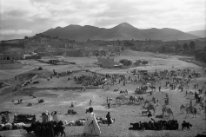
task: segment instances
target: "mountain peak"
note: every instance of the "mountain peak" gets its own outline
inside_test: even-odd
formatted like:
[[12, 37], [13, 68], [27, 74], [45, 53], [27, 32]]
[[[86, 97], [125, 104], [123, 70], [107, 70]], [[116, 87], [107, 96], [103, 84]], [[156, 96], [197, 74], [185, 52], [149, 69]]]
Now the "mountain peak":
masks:
[[72, 24], [69, 25], [63, 28], [81, 28], [83, 26]]
[[130, 27], [134, 28], [135, 27], [130, 24], [126, 22], [122, 22], [124, 23], [121, 23], [115, 27]]

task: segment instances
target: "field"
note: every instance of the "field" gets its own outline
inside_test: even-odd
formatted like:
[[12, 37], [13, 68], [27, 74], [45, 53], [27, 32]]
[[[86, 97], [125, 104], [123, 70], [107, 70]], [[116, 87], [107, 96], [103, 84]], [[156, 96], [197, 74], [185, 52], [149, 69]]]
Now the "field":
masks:
[[[23, 67], [12, 69], [0, 69], [0, 81], [5, 81], [13, 84], [20, 83], [19, 79], [14, 80], [15, 75], [16, 76], [22, 75], [26, 77], [25, 73], [34, 73], [34, 68], [42, 67], [43, 69], [38, 72], [38, 77], [34, 79], [40, 83], [27, 85], [23, 90], [12, 91], [10, 88], [0, 88], [0, 110], [2, 111], [7, 110], [17, 114], [23, 113], [28, 114], [35, 114], [40, 121], [40, 114], [46, 110], [50, 112], [54, 111], [58, 111], [62, 120], [70, 121], [85, 118], [85, 110], [90, 106], [88, 101], [92, 100], [92, 104], [96, 116], [105, 117], [108, 111], [111, 112], [112, 118], [115, 118], [115, 123], [109, 126], [105, 125], [100, 125], [100, 127], [102, 132], [101, 137], [176, 137], [192, 137], [199, 133], [202, 133], [206, 128], [206, 123], [204, 110], [199, 111], [195, 118], [191, 115], [185, 117], [185, 113], [180, 113], [180, 105], [189, 103], [191, 97], [186, 95], [185, 89], [182, 93], [177, 89], [172, 91], [168, 88], [164, 88], [164, 83], [159, 83], [155, 87], [162, 86], [161, 92], [155, 91], [152, 96], [148, 94], [140, 95], [149, 101], [153, 97], [159, 100], [159, 105], [156, 109], [156, 115], [161, 113], [161, 107], [164, 103], [164, 99], [167, 92], [170, 100], [169, 104], [174, 114], [174, 119], [178, 119], [179, 125], [184, 119], [193, 125], [190, 130], [180, 130], [168, 131], [164, 130], [160, 131], [155, 131], [149, 130], [141, 131], [129, 130], [130, 124], [131, 122], [146, 121], [152, 119], [141, 115], [142, 105], [138, 105], [126, 103], [119, 105], [115, 102], [115, 98], [121, 94], [118, 92], [112, 92], [118, 88], [123, 90], [127, 89], [129, 93], [128, 97], [135, 94], [134, 92], [138, 85], [133, 83], [127, 83], [124, 87], [122, 83], [104, 87], [105, 88], [87, 89], [83, 91], [80, 89], [70, 89], [67, 87], [77, 87], [82, 85], [76, 83], [72, 80], [68, 80], [68, 76], [54, 77], [48, 80], [50, 74], [53, 74], [53, 70], [59, 73], [61, 72], [79, 70], [89, 70], [96, 73], [105, 74], [121, 74], [130, 75], [129, 72], [134, 69], [141, 70], [147, 70], [151, 72], [167, 70], [185, 69], [188, 68], [200, 73], [202, 77], [194, 78], [187, 90], [193, 92], [197, 90], [193, 88], [194, 84], [198, 83], [200, 88], [205, 89], [206, 76], [204, 68], [195, 64], [181, 60], [181, 58], [188, 58], [188, 57], [159, 54], [147, 52], [139, 52], [127, 50], [122, 52], [120, 56], [115, 57], [115, 61], [119, 61], [121, 59], [129, 59], [133, 61], [140, 59], [148, 60], [148, 65], [121, 69], [109, 69], [101, 68], [95, 64], [97, 61], [96, 57], [87, 57], [83, 58], [77, 57], [60, 57], [66, 61], [74, 62], [77, 64], [61, 65], [52, 65], [43, 63], [33, 60], [22, 60]], [[70, 126], [66, 127], [66, 137], [80, 136], [83, 130], [83, 126], [77, 127], [71, 127]], [[9, 131], [0, 132], [0, 135], [11, 136], [29, 136], [22, 130]], [[74, 103], [74, 109], [77, 113], [77, 115], [66, 115], [68, 109], [69, 109], [72, 102]], [[112, 104], [110, 109], [107, 108], [106, 101], [107, 97], [112, 98]], [[11, 100], [23, 99], [22, 104], [15, 105]], [[37, 99], [44, 99], [44, 103], [39, 104]], [[27, 106], [28, 103], [32, 103], [32, 106]], [[78, 75], [85, 73], [80, 71]], [[31, 95], [35, 96], [37, 98], [33, 98]]]

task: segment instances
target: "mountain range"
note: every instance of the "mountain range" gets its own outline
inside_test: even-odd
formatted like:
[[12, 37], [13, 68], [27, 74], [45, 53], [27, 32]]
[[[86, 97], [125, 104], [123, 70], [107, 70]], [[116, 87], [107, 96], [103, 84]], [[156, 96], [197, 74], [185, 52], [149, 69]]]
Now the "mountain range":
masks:
[[197, 36], [174, 29], [168, 28], [159, 29], [155, 28], [147, 29], [139, 29], [133, 26], [128, 23], [122, 23], [112, 28], [106, 29], [108, 28], [101, 28], [93, 26], [87, 25], [83, 26], [77, 25], [69, 25], [65, 27], [59, 27], [52, 29], [50, 29], [46, 31], [41, 33], [42, 34], [47, 36], [63, 38], [79, 41], [85, 41], [89, 39], [92, 40], [132, 40], [130, 39], [139, 40], [143, 40], [147, 39], [156, 40], [168, 41], [179, 40], [184, 40], [195, 39], [199, 37]]
[[205, 38], [206, 36], [206, 30], [195, 30], [197, 31], [193, 31], [187, 32], [187, 33], [198, 36], [198, 37]]

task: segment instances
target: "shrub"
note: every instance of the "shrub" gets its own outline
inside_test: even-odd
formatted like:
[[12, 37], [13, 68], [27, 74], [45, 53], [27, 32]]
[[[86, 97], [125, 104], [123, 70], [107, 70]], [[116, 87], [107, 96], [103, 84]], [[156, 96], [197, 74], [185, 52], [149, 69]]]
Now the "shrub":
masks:
[[118, 62], [122, 63], [124, 66], [131, 66], [132, 65], [132, 61], [127, 59], [123, 59]]
[[134, 64], [134, 66], [138, 66], [141, 65], [141, 60], [136, 60]]
[[142, 62], [143, 66], [144, 65], [148, 64], [148, 61], [144, 60]]
[[44, 99], [40, 99], [39, 98], [38, 103], [43, 103], [44, 101]]
[[30, 106], [28, 107], [32, 106], [32, 103], [28, 103], [27, 106]]

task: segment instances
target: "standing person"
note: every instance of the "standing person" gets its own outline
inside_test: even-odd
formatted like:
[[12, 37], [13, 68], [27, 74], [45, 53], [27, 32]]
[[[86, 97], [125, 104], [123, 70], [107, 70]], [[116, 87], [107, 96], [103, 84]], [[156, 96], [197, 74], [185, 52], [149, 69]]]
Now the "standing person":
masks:
[[159, 92], [161, 92], [161, 86], [159, 86]]
[[1, 123], [4, 124], [8, 123], [7, 122], [5, 114], [3, 114], [1, 119]]
[[93, 108], [91, 107], [85, 112], [89, 112], [87, 114], [86, 122], [83, 130], [83, 136], [98, 136], [102, 133], [101, 132], [100, 128], [96, 119], [96, 117], [93, 111]]
[[109, 110], [111, 106], [110, 101], [109, 101], [107, 105], [108, 107]]
[[53, 121], [58, 122], [59, 122], [59, 118], [57, 110], [56, 112], [55, 110], [52, 114], [53, 119], [52, 117]]
[[111, 106], [109, 97], [107, 97], [107, 105], [108, 109], [110, 109], [110, 105]]
[[47, 123], [48, 121], [48, 115], [44, 112], [43, 111], [41, 118], [42, 116], [42, 123]]
[[108, 126], [113, 123], [112, 122], [111, 116], [109, 111], [106, 116]]
[[74, 103], [72, 101], [70, 107], [73, 108], [74, 107]]
[[89, 104], [91, 107], [92, 103], [92, 100], [90, 99]]

